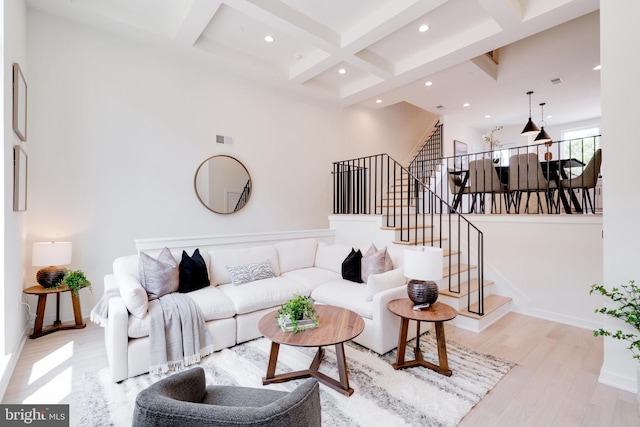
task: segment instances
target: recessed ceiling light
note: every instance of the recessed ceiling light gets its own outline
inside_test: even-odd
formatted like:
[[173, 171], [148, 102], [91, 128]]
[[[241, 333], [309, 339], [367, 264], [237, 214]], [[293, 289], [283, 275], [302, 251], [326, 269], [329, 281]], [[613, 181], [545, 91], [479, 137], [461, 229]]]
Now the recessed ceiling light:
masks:
[[268, 43], [271, 43], [275, 41], [275, 39], [274, 37], [270, 35], [266, 35], [264, 38], [264, 41]]
[[548, 119], [550, 119], [554, 116], [550, 115], [547, 115], [546, 118]]
[[425, 81], [425, 86], [432, 86], [433, 83], [431, 81], [427, 81], [426, 83]]
[[464, 102], [463, 107], [467, 107], [471, 105], [469, 103], [465, 103]]
[[338, 71], [339, 74], [346, 74], [347, 72], [348, 71], [344, 68], [340, 68]]
[[600, 70], [601, 69], [601, 65], [598, 65], [594, 67], [593, 70], [596, 71]]
[[294, 54], [294, 59], [299, 60], [301, 60], [303, 57], [303, 55], [299, 53], [295, 53], [297, 54]]
[[491, 118], [491, 115], [485, 115], [484, 118], [487, 119]]
[[425, 32], [429, 30], [429, 26], [425, 24], [424, 24], [420, 26], [419, 29], [420, 32]]
[[378, 104], [382, 103], [382, 99], [377, 99], [375, 102]]

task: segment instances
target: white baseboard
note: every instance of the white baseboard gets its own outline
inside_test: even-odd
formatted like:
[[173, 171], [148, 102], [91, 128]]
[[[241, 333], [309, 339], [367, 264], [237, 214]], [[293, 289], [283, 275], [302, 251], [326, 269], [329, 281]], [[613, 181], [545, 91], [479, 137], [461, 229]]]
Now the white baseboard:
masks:
[[26, 341], [30, 326], [26, 325], [23, 331], [21, 338], [11, 353], [6, 355], [2, 361], [0, 361], [0, 371], [2, 375], [0, 377], [0, 402], [4, 400], [4, 395], [8, 387], [18, 360]]
[[638, 393], [638, 389], [640, 386], [638, 383], [638, 377], [635, 372], [630, 376], [624, 376], [602, 369], [597, 382], [633, 393]]

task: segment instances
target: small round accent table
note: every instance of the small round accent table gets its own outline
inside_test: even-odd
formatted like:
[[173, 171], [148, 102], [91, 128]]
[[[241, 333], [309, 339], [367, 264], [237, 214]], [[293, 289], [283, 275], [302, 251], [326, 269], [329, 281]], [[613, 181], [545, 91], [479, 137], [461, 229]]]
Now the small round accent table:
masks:
[[[83, 321], [82, 317], [79, 297], [73, 293], [67, 285], [63, 285], [56, 287], [46, 288], [40, 285], [36, 285], [22, 290], [26, 294], [38, 295], [38, 301], [37, 312], [33, 332], [28, 338], [34, 339], [51, 333], [59, 330], [78, 329], [84, 328], [86, 325]], [[60, 320], [60, 293], [70, 291], [74, 313], [75, 324], [63, 324]], [[56, 319], [54, 323], [43, 330], [43, 325], [47, 296], [50, 294], [56, 294]]]
[[[439, 302], [435, 302], [431, 307], [416, 311], [413, 310], [414, 303], [407, 298], [391, 300], [386, 307], [393, 313], [401, 317], [401, 324], [398, 345], [396, 363], [392, 365], [395, 370], [416, 366], [422, 366], [435, 371], [446, 376], [451, 376], [453, 372], [449, 369], [446, 348], [446, 343], [444, 326], [443, 322], [453, 319], [457, 316], [456, 310], [446, 304]], [[439, 366], [428, 361], [424, 360], [420, 348], [420, 322], [435, 322]], [[417, 321], [416, 326], [416, 344], [414, 350], [415, 360], [405, 361], [405, 355], [407, 344], [408, 327], [410, 319]]]
[[[351, 395], [354, 391], [349, 384], [343, 343], [358, 336], [364, 329], [364, 320], [356, 313], [347, 309], [328, 305], [315, 305], [320, 326], [313, 329], [309, 329], [296, 333], [283, 331], [277, 323], [276, 318], [277, 310], [267, 314], [259, 321], [258, 328], [263, 335], [272, 341], [266, 377], [263, 377], [263, 385], [274, 383], [279, 383], [301, 378], [315, 377], [322, 383], [347, 396]], [[275, 372], [280, 344], [304, 347], [319, 347], [309, 369], [276, 375]], [[318, 371], [319, 366], [324, 355], [324, 350], [321, 346], [335, 345], [336, 361], [339, 377], [339, 382]]]

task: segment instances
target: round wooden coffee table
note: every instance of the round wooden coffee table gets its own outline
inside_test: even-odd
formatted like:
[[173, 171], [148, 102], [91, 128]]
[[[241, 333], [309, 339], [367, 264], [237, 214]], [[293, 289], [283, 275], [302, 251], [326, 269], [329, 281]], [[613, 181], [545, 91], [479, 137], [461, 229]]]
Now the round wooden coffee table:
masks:
[[[258, 328], [261, 333], [272, 341], [268, 366], [266, 375], [263, 379], [263, 384], [279, 383], [301, 378], [314, 377], [324, 384], [349, 397], [354, 391], [349, 385], [343, 343], [358, 336], [364, 330], [364, 321], [359, 315], [352, 311], [343, 308], [327, 305], [314, 305], [318, 313], [320, 326], [313, 329], [309, 329], [296, 333], [282, 331], [276, 320], [277, 310], [267, 314], [259, 321]], [[310, 369], [275, 375], [277, 360], [280, 344], [303, 347], [318, 347], [318, 350], [309, 368]], [[332, 378], [318, 371], [319, 366], [324, 355], [323, 346], [335, 345], [339, 381]]]
[[[401, 323], [397, 353], [396, 363], [392, 365], [395, 369], [399, 369], [416, 366], [422, 366], [433, 370], [446, 376], [451, 376], [452, 372], [448, 367], [444, 326], [443, 322], [450, 320], [456, 317], [457, 313], [455, 309], [441, 302], [435, 302], [431, 307], [416, 311], [413, 310], [414, 303], [407, 298], [391, 300], [386, 307], [393, 313], [401, 317]], [[436, 365], [423, 359], [422, 353], [420, 349], [420, 322], [435, 322], [439, 364], [440, 365]], [[414, 352], [415, 356], [414, 360], [405, 362], [405, 353], [407, 344], [408, 326], [410, 320], [416, 320], [416, 344], [414, 348]]]

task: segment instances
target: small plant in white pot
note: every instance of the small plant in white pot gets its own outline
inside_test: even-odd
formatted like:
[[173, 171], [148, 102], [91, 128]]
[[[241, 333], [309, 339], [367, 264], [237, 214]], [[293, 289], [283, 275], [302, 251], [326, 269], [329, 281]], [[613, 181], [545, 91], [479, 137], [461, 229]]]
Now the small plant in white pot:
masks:
[[311, 298], [297, 294], [296, 296], [280, 307], [277, 313], [277, 321], [282, 330], [286, 332], [289, 331], [296, 333], [303, 330], [313, 328], [319, 326], [318, 315], [313, 305]]

